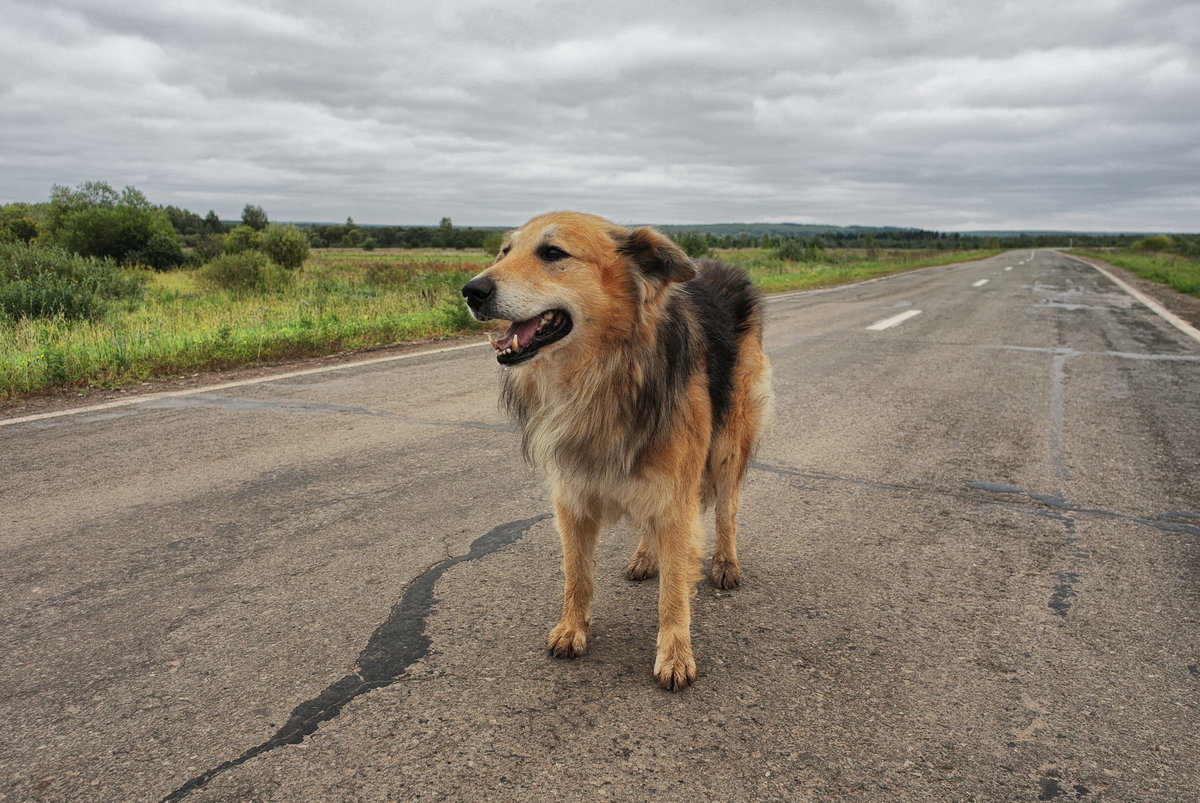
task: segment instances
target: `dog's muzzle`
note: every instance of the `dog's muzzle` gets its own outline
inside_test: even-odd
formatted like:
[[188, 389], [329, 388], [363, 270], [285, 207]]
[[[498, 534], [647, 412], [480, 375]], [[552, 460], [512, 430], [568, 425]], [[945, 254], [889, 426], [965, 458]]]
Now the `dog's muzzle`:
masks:
[[491, 278], [478, 276], [464, 285], [461, 291], [472, 314], [478, 320], [488, 320], [491, 316], [484, 313], [485, 308], [489, 301], [495, 296], [496, 284]]

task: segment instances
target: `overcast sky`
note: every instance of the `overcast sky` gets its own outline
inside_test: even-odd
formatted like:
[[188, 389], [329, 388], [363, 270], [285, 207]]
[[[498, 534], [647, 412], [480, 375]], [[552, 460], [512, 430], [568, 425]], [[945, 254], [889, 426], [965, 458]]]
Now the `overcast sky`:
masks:
[[459, 225], [515, 225], [543, 210], [574, 207], [625, 222], [675, 223], [777, 221], [967, 229], [1200, 230], [1200, 2], [1192, 0], [782, 0], [771, 2], [523, 2], [519, 0], [304, 0], [300, 2], [79, 0], [4, 0], [0, 32], [0, 201], [47, 199], [51, 185], [97, 180], [141, 188], [152, 201], [237, 218], [246, 202], [263, 205], [272, 219], [431, 224], [448, 215]]

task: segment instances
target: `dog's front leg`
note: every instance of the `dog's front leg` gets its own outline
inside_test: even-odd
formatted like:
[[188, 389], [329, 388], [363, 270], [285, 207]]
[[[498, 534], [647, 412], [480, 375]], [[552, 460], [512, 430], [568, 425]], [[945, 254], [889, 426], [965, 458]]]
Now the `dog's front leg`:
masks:
[[590, 604], [593, 592], [594, 560], [595, 546], [600, 526], [599, 518], [590, 511], [578, 511], [560, 498], [555, 498], [556, 521], [562, 542], [565, 583], [562, 617], [560, 623], [548, 634], [549, 651], [556, 657], [571, 658], [586, 654]]
[[696, 680], [696, 666], [690, 643], [690, 608], [699, 574], [699, 523], [694, 509], [657, 524], [655, 528], [658, 545], [660, 577], [659, 602], [659, 616], [660, 624], [654, 673], [659, 685], [670, 690], [682, 689]]

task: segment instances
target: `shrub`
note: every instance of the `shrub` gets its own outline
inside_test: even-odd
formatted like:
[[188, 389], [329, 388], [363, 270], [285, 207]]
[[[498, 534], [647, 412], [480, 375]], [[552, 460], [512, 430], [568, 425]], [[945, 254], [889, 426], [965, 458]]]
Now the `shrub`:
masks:
[[1173, 250], [1175, 246], [1175, 241], [1171, 236], [1159, 234], [1157, 235], [1151, 235], [1135, 242], [1131, 246], [1133, 250], [1147, 252], [1168, 252]]
[[0, 244], [0, 315], [13, 320], [25, 317], [62, 317], [68, 319], [98, 318], [102, 316], [115, 300], [135, 301], [142, 297], [148, 278], [145, 273], [121, 268], [112, 260], [83, 257], [58, 247], [13, 242]]
[[498, 231], [487, 234], [482, 244], [482, 249], [491, 256], [495, 257], [499, 252], [503, 245], [504, 237], [504, 233]]
[[150, 237], [146, 244], [129, 255], [130, 261], [153, 268], [160, 271], [178, 267], [186, 262], [178, 236], [156, 233]]
[[224, 250], [226, 254], [236, 254], [248, 251], [262, 251], [262, 236], [259, 232], [247, 225], [240, 225], [232, 229], [224, 238]]
[[262, 234], [261, 249], [280, 267], [291, 270], [301, 267], [308, 255], [309, 245], [307, 236], [298, 228], [290, 225], [270, 224]]
[[709, 244], [706, 235], [695, 232], [683, 232], [673, 238], [682, 250], [691, 258], [697, 258], [702, 257], [708, 254], [710, 250]]
[[798, 261], [804, 258], [804, 247], [798, 239], [792, 238], [786, 238], [781, 243], [777, 251], [778, 258], [785, 261]]
[[39, 231], [39, 224], [29, 216], [15, 217], [0, 222], [0, 240], [17, 240], [28, 243], [37, 238]]
[[257, 251], [243, 251], [238, 253], [219, 256], [199, 269], [196, 275], [200, 282], [209, 286], [237, 293], [258, 292], [268, 292], [283, 289], [292, 283], [292, 274], [272, 263], [264, 253]]
[[800, 238], [784, 238], [775, 252], [779, 259], [792, 262], [799, 261], [817, 262], [824, 257], [824, 248], [819, 239], [814, 239], [806, 244]]
[[194, 254], [199, 257], [202, 262], [206, 262], [215, 258], [224, 252], [224, 244], [225, 236], [221, 234], [206, 234], [201, 236], [195, 241], [194, 250]]
[[178, 236], [166, 212], [151, 205], [142, 193], [131, 186], [118, 193], [105, 182], [88, 182], [73, 190], [56, 185], [52, 188], [46, 231], [49, 240], [83, 256], [107, 257], [126, 263], [138, 262], [140, 253], [151, 246], [151, 240], [156, 241], [155, 254], [161, 258], [168, 238], [178, 243]]

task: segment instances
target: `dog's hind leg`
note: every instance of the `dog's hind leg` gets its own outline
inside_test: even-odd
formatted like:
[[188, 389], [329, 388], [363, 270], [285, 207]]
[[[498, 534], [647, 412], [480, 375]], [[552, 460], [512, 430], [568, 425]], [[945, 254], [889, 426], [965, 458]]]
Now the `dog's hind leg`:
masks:
[[560, 499], [555, 499], [556, 521], [562, 542], [565, 583], [562, 616], [560, 623], [548, 635], [548, 648], [555, 657], [572, 658], [586, 654], [589, 629], [589, 613], [593, 590], [594, 560], [595, 547], [601, 523], [596, 511], [578, 511]]
[[658, 561], [657, 546], [653, 533], [643, 530], [638, 547], [625, 569], [625, 578], [631, 581], [641, 581], [656, 576], [658, 572]]
[[716, 491], [715, 509], [716, 539], [710, 574], [713, 585], [722, 589], [734, 588], [741, 584], [742, 574], [737, 555], [737, 517], [740, 500], [740, 490], [747, 468], [770, 416], [771, 402], [769, 361], [759, 352], [756, 372], [747, 371], [740, 378], [741, 392], [725, 429], [717, 438], [709, 460], [709, 477]]
[[740, 585], [742, 576], [737, 554], [737, 529], [736, 520], [740, 499], [740, 486], [742, 471], [735, 470], [731, 467], [726, 467], [722, 474], [716, 478], [717, 493], [715, 514], [716, 530], [716, 542], [711, 564], [710, 578], [714, 586], [721, 589], [731, 589]]

